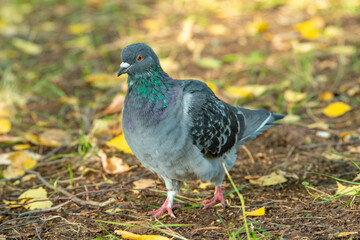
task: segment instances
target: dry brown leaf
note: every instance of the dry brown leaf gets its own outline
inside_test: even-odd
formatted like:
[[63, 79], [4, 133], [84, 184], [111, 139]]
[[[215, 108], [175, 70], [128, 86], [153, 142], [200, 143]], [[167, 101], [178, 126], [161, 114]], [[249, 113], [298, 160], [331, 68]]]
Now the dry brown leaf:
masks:
[[11, 114], [10, 113], [7, 109], [4, 104], [0, 103], [0, 118], [6, 118], [10, 117]]
[[71, 135], [65, 131], [60, 129], [48, 129], [42, 133], [38, 136], [34, 135], [35, 134], [27, 133], [24, 137], [25, 139], [33, 144], [38, 145], [50, 147], [57, 147], [61, 145], [63, 143], [67, 143], [71, 141]]
[[262, 186], [268, 186], [280, 184], [286, 182], [287, 180], [285, 176], [286, 173], [283, 171], [279, 171], [276, 173], [277, 172], [272, 172], [271, 174], [263, 176], [255, 180], [250, 180], [251, 185], [252, 184], [256, 184]]
[[360, 154], [360, 146], [350, 146], [349, 149], [349, 153], [352, 154]]
[[123, 159], [114, 156], [108, 159], [106, 153], [102, 150], [101, 149], [98, 153], [99, 158], [100, 157], [104, 171], [109, 174], [117, 174], [125, 172], [129, 170], [130, 168], [128, 164], [123, 163]]
[[[133, 181], [134, 187], [135, 189], [139, 189], [151, 187], [155, 186], [156, 184], [155, 180], [151, 179], [142, 179], [138, 180], [134, 182]], [[138, 194], [140, 192], [137, 190], [133, 190], [134, 193]]]
[[358, 174], [357, 175], [352, 181], [354, 182], [357, 181], [360, 181], [360, 173]]
[[311, 129], [315, 129], [328, 130], [329, 128], [329, 124], [323, 121], [318, 121], [320, 122], [315, 122], [311, 124], [307, 125], [307, 127]]
[[0, 136], [0, 143], [7, 142], [15, 142], [23, 140], [23, 138], [15, 136], [2, 135], [4, 136]]
[[113, 119], [103, 118], [101, 119], [94, 119], [92, 129], [95, 134], [102, 135], [100, 134], [109, 135], [119, 135], [122, 133], [122, 129], [121, 125], [120, 120], [112, 118]]
[[328, 152], [324, 152], [321, 156], [327, 159], [328, 160], [332, 160], [336, 161], [339, 160], [343, 160], [343, 157], [335, 154], [332, 154]]
[[120, 94], [119, 94], [115, 96], [109, 106], [103, 110], [103, 114], [106, 115], [112, 114], [116, 113], [121, 112], [121, 111], [123, 107], [125, 98], [124, 95]]

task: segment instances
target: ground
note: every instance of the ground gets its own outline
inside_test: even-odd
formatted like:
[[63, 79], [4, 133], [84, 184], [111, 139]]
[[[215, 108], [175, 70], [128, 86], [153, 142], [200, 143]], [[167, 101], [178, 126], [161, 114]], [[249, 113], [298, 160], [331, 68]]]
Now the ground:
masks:
[[[340, 183], [349, 187], [358, 185], [360, 154], [360, 127], [359, 16], [360, 5], [355, 1], [305, 1], [301, 4], [294, 1], [256, 1], [252, 3], [227, 1], [208, 3], [200, 1], [133, 1], [129, 2], [84, 0], [72, 3], [52, 0], [42, 5], [33, 0], [26, 3], [8, 1], [1, 4], [0, 31], [5, 43], [1, 48], [0, 118], [11, 121], [11, 130], [7, 131], [0, 125], [0, 165], [2, 180], [0, 184], [0, 239], [122, 239], [114, 230], [124, 230], [137, 234], [161, 235], [176, 239], [247, 239], [246, 225], [253, 239], [358, 239], [360, 235], [360, 209], [356, 191], [349, 195], [336, 195]], [[122, 146], [110, 147], [107, 142], [122, 133], [119, 116], [121, 110], [107, 112], [106, 108], [117, 94], [126, 95], [126, 78], [116, 79], [121, 49], [132, 42], [147, 42], [159, 55], [163, 68], [174, 78], [195, 78], [205, 81], [221, 99], [233, 104], [251, 108], [264, 108], [289, 115], [282, 124], [267, 131], [238, 150], [238, 160], [229, 175], [244, 198], [246, 212], [265, 207], [265, 214], [244, 217], [241, 201], [227, 177], [222, 185], [226, 196], [226, 209], [219, 206], [204, 209], [200, 207], [202, 200], [212, 196], [215, 186], [197, 181], [184, 183], [177, 198], [182, 204], [181, 208], [174, 209], [175, 219], [167, 215], [158, 220], [152, 220], [146, 213], [160, 206], [165, 199], [165, 188], [162, 180], [141, 165], [137, 159]], [[22, 151], [18, 144], [28, 151], [39, 154], [36, 165], [18, 176], [7, 178], [6, 171], [9, 164], [3, 162], [5, 154]], [[22, 192], [40, 187], [46, 189], [47, 197], [53, 204], [51, 209], [32, 210], [16, 205]], [[99, 157], [99, 150], [105, 151], [107, 157], [117, 157], [130, 167], [120, 174], [107, 174]], [[267, 186], [254, 185], [250, 181], [273, 172], [284, 175], [287, 181]], [[346, 103], [352, 109], [333, 118], [324, 113], [324, 108], [334, 102]], [[136, 186], [141, 178], [153, 183], [149, 186]]]

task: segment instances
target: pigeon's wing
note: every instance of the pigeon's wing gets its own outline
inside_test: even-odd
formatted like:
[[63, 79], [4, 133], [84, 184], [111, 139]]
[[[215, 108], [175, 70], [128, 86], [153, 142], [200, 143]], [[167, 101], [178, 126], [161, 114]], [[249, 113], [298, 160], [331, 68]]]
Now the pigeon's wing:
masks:
[[243, 144], [247, 141], [251, 140], [255, 138], [267, 129], [274, 126], [279, 125], [273, 122], [281, 119], [286, 115], [271, 112], [264, 109], [255, 110], [251, 110], [239, 107], [233, 107], [236, 114], [244, 116], [244, 131], [238, 142], [238, 146]]
[[237, 114], [233, 107], [218, 99], [206, 84], [195, 80], [185, 80], [183, 90], [184, 98], [183, 102], [185, 111], [190, 120], [190, 135], [194, 145], [196, 145], [206, 158], [211, 159], [220, 157], [234, 147], [237, 141], [244, 131], [244, 118], [242, 114]]

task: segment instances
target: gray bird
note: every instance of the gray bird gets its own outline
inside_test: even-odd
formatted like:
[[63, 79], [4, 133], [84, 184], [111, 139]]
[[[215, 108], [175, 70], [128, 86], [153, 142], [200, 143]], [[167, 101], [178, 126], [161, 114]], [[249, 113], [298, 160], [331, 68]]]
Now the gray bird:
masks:
[[158, 57], [150, 47], [143, 43], [134, 43], [124, 48], [121, 54], [122, 61], [118, 75], [128, 74], [128, 88], [122, 113], [122, 122], [124, 135], [129, 146], [142, 165], [154, 172], [165, 181], [167, 192], [167, 198], [159, 209], [149, 212], [154, 218], [158, 218], [167, 212], [170, 216], [175, 217], [172, 210], [174, 197], [178, 192], [183, 181], [193, 180], [212, 181], [216, 186], [213, 198], [204, 201], [204, 209], [220, 202], [225, 207], [225, 202], [221, 188], [225, 173], [222, 162], [229, 171], [233, 166], [237, 158], [236, 149], [257, 136], [270, 127], [277, 125], [272, 122], [282, 119], [284, 115], [270, 112], [266, 110], [251, 110], [232, 106], [217, 98], [210, 88], [203, 82], [195, 80], [174, 80], [161, 68]]

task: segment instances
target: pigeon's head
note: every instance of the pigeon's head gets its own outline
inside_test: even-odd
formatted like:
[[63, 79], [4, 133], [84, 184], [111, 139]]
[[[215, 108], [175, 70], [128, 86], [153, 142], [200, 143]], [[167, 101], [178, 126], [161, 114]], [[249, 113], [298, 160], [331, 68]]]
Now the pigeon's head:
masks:
[[120, 65], [120, 68], [118, 72], [118, 76], [122, 75], [122, 74], [126, 73], [130, 75], [141, 74], [148, 72], [151, 69], [160, 68], [160, 66], [158, 58], [152, 49], [147, 45], [143, 43], [134, 43], [124, 48], [121, 54], [122, 62]]

